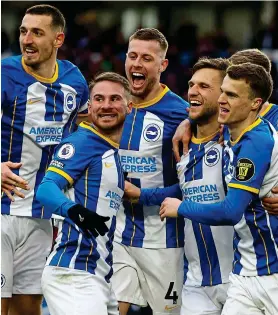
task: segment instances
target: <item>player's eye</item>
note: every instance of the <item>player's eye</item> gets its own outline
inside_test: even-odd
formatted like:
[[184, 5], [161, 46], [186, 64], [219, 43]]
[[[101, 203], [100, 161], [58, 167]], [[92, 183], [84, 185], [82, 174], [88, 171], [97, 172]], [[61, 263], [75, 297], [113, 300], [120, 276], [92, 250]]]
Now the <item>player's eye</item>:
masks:
[[201, 88], [205, 88], [204, 89], [209, 87], [209, 86], [205, 84], [201, 84]]
[[120, 99], [120, 97], [118, 96], [112, 96], [111, 99], [113, 102], [121, 100]]
[[230, 98], [235, 98], [238, 96], [236, 94], [227, 92], [226, 95]]
[[144, 57], [143, 60], [147, 62], [150, 62], [152, 59], [149, 57]]
[[40, 31], [36, 30], [35, 29], [34, 34], [37, 36], [42, 36], [42, 33]]

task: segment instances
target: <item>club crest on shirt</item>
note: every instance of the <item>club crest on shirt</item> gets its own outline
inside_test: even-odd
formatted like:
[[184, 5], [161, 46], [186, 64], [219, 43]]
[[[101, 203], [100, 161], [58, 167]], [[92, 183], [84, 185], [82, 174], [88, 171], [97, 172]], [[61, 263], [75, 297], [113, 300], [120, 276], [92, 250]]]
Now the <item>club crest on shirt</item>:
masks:
[[161, 133], [161, 130], [159, 126], [155, 124], [150, 124], [146, 126], [143, 133], [144, 139], [149, 142], [153, 142], [157, 141], [160, 137]]
[[63, 159], [67, 159], [71, 158], [74, 154], [75, 153], [75, 149], [73, 145], [70, 143], [65, 143], [67, 144], [63, 144], [59, 150], [57, 155], [58, 155], [59, 158]]
[[242, 158], [237, 161], [236, 170], [236, 176], [235, 176], [238, 181], [247, 181], [251, 179], [254, 176], [255, 172], [255, 166], [253, 162], [249, 159], [245, 158]]
[[212, 148], [206, 153], [205, 158], [204, 160], [206, 165], [210, 167], [211, 167], [217, 164], [220, 158], [220, 153], [218, 149], [216, 148]]
[[5, 285], [6, 281], [6, 279], [4, 275], [2, 273], [1, 276], [1, 288]]
[[65, 105], [68, 111], [71, 112], [76, 108], [76, 98], [74, 94], [74, 93], [69, 92], [71, 93], [68, 93], [65, 98]]

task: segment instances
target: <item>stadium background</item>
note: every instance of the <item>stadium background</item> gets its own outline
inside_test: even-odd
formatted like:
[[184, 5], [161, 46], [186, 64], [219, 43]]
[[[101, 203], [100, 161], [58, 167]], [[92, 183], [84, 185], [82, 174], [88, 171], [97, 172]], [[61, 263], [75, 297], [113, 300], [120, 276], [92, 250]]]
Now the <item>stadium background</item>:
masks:
[[[58, 53], [58, 58], [70, 60], [79, 67], [86, 79], [90, 80], [96, 73], [104, 71], [115, 71], [124, 75], [124, 64], [128, 38], [138, 27], [155, 27], [164, 33], [169, 43], [169, 48], [167, 56], [169, 60], [169, 66], [162, 76], [162, 81], [172, 90], [184, 98], [187, 99], [187, 83], [190, 77], [190, 70], [192, 66], [200, 56], [221, 57], [228, 57], [237, 50], [248, 48], [260, 48], [272, 59], [272, 75], [274, 82], [274, 90], [270, 101], [278, 104], [278, 1], [259, 1], [253, 2], [231, 1], [215, 1], [211, 2], [191, 1], [133, 1], [53, 1], [49, 2], [31, 1], [1, 1], [1, 57], [3, 58], [20, 53], [18, 42], [18, 28], [25, 11], [29, 7], [34, 4], [47, 3], [57, 6], [65, 16], [67, 23], [65, 43]], [[129, 314], [152, 314], [148, 309], [137, 310], [133, 309]], [[43, 314], [48, 315], [47, 307], [43, 308]]]

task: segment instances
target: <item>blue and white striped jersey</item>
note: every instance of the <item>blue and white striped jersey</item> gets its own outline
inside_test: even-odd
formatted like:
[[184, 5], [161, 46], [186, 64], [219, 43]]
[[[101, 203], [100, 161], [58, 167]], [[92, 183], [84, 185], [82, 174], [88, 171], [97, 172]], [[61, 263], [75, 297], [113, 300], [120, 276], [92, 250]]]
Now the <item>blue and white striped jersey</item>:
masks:
[[[121, 163], [125, 172], [128, 172], [128, 177], [132, 183], [141, 188], [153, 188], [170, 186], [178, 181], [176, 171], [176, 165], [172, 151], [172, 138], [178, 125], [187, 117], [186, 107], [188, 107], [188, 103], [172, 92], [164, 85], [164, 90], [159, 96], [148, 102], [140, 104], [134, 104], [133, 109], [131, 114], [127, 116], [124, 127], [120, 148]], [[123, 244], [127, 246], [151, 248], [171, 248], [182, 247], [184, 243], [184, 237], [183, 230], [184, 220], [181, 218], [168, 218], [163, 222], [159, 219], [159, 206], [145, 206], [124, 202], [124, 211], [118, 212], [117, 219], [117, 225], [115, 235], [115, 241]]]
[[99, 133], [87, 123], [81, 123], [77, 131], [63, 140], [56, 150], [48, 171], [57, 173], [66, 178], [70, 185], [64, 192], [69, 199], [100, 215], [111, 217], [106, 223], [109, 230], [104, 236], [99, 235], [98, 237], [86, 238], [76, 225], [68, 218], [59, 221], [59, 229], [54, 248], [47, 261], [47, 265], [84, 270], [105, 279], [108, 283], [112, 273], [112, 256], [113, 240], [116, 223], [116, 214], [120, 208], [124, 187], [124, 178], [118, 152], [118, 145], [109, 139]]
[[87, 111], [88, 89], [86, 82], [78, 68], [68, 61], [57, 60], [54, 76], [50, 79], [38, 76], [28, 70], [21, 56], [16, 56], [2, 60], [1, 68], [2, 82], [1, 86], [2, 124], [2, 130], [1, 155], [2, 161], [22, 162], [22, 167], [14, 172], [28, 182], [31, 190], [25, 193], [25, 200], [15, 196], [15, 202], [11, 203], [7, 196], [3, 194], [1, 202], [3, 214], [50, 219], [51, 213], [46, 213], [38, 201], [34, 199], [35, 193], [44, 175], [52, 156], [54, 148], [61, 140], [65, 136], [73, 131], [77, 115]]
[[252, 125], [247, 128], [235, 142], [228, 141], [224, 153], [225, 165], [224, 169], [225, 179], [229, 187], [246, 190], [254, 193], [253, 199], [244, 213], [240, 221], [235, 225], [233, 273], [240, 275], [247, 276], [268, 275], [274, 273], [278, 273], [278, 216], [271, 215], [263, 208], [260, 198], [266, 196], [274, 186], [278, 185], [278, 136], [273, 126], [259, 117]]
[[[233, 227], [227, 226], [213, 226], [205, 225], [185, 218], [185, 226], [184, 230], [185, 236], [185, 242], [184, 246], [185, 254], [185, 276], [184, 280], [186, 285], [191, 286], [210, 286], [229, 282], [229, 274], [232, 270], [233, 252]], [[183, 194], [183, 199], [201, 203], [214, 203], [224, 199], [226, 187], [223, 175], [223, 163], [222, 159], [223, 147], [217, 143], [219, 137], [218, 133], [209, 137], [198, 139], [193, 136], [189, 145], [189, 153], [182, 156], [181, 160], [177, 165], [177, 170], [180, 184], [180, 188]]]
[[277, 131], [278, 129], [278, 105], [274, 104], [269, 104], [268, 107], [259, 115], [262, 117], [272, 124]]

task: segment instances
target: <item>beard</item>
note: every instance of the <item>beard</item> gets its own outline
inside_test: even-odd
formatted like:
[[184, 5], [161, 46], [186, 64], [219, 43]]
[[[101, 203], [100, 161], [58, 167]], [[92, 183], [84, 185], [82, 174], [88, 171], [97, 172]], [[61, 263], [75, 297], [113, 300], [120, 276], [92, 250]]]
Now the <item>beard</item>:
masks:
[[46, 62], [51, 59], [52, 55], [55, 54], [55, 50], [53, 48], [48, 50], [44, 49], [42, 54], [41, 51], [38, 51], [38, 57], [34, 59], [30, 56], [30, 57], [23, 55], [24, 63], [28, 66], [34, 70], [38, 70], [43, 63]]
[[153, 88], [156, 83], [156, 80], [154, 79], [152, 79], [148, 81], [146, 87], [142, 90], [134, 90], [131, 84], [131, 95], [139, 98], [143, 100], [149, 95]]
[[192, 117], [196, 123], [197, 124], [206, 124], [212, 117], [217, 115], [218, 117], [218, 108], [214, 108], [210, 107], [211, 108], [207, 108], [196, 117]]
[[105, 124], [98, 123], [97, 119], [91, 119], [91, 123], [95, 126], [96, 126], [99, 131], [103, 131], [105, 134], [109, 135], [117, 132], [120, 130], [122, 130], [125, 120], [126, 115], [122, 116], [124, 117], [120, 117], [120, 119], [113, 125], [108, 125], [110, 124], [105, 125]]

